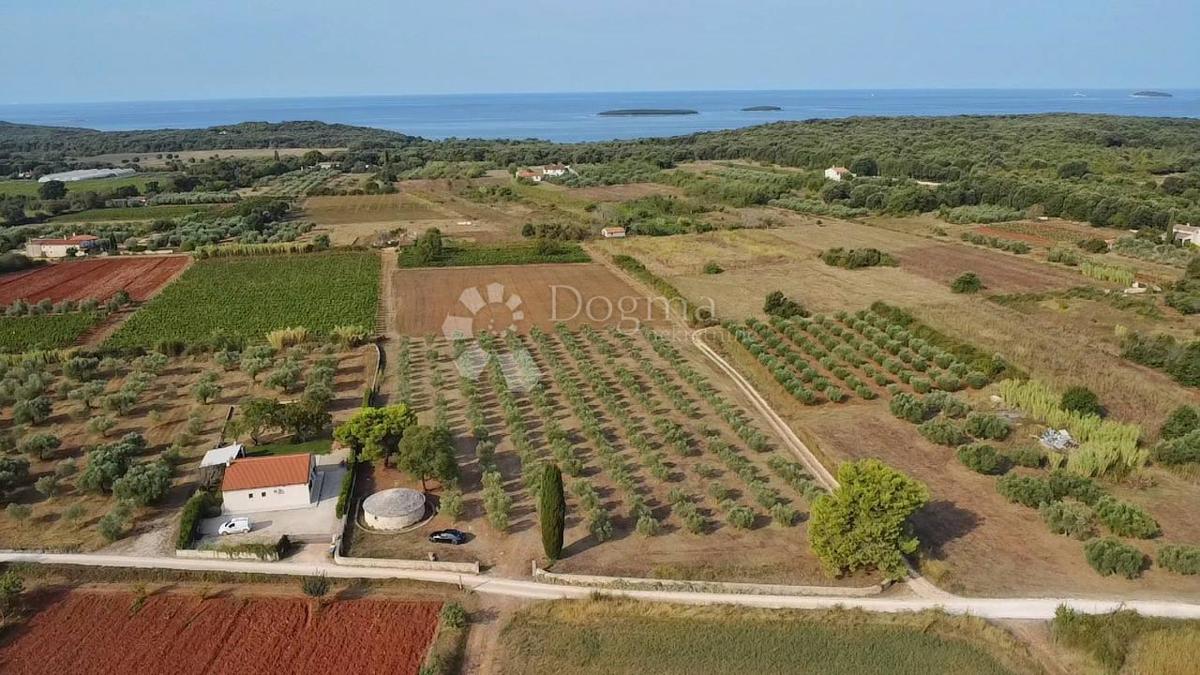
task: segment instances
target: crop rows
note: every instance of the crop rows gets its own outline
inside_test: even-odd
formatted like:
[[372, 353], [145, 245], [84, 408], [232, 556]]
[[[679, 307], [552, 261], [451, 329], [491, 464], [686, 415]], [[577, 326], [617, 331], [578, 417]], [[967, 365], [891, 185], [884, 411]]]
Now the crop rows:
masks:
[[322, 169], [314, 171], [310, 169], [302, 169], [283, 174], [260, 181], [259, 186], [264, 188], [263, 195], [281, 197], [300, 197], [308, 195], [309, 191], [319, 187], [335, 176], [340, 174], [340, 171], [332, 169]]
[[[740, 409], [730, 404], [670, 346], [653, 335], [604, 334], [588, 327], [577, 333], [560, 326], [553, 331], [533, 330], [528, 337], [482, 335], [477, 343], [488, 360], [479, 378], [463, 377], [458, 381], [466, 430], [475, 437], [484, 510], [493, 527], [507, 530], [513, 500], [536, 501], [541, 464], [552, 457], [567, 477], [572, 507], [598, 542], [610, 538], [618, 524], [647, 537], [659, 532], [668, 519], [682, 530], [698, 534], [713, 530], [715, 516], [737, 530], [754, 526], [762, 512], [781, 525], [791, 525], [796, 519], [795, 498], [783, 495], [790, 488], [807, 500], [822, 494], [799, 464], [780, 457], [751, 460], [745, 447], [767, 453], [771, 446]], [[542, 380], [523, 392], [509, 384], [509, 358], [520, 359], [523, 353], [543, 374]], [[422, 391], [429, 359], [401, 365], [401, 387]], [[497, 461], [497, 441], [507, 438], [519, 463], [504, 464], [503, 472]], [[619, 499], [602, 499], [606, 486], [613, 486]], [[472, 345], [458, 340], [454, 350], [460, 354]], [[519, 474], [522, 480], [516, 494], [509, 480]], [[494, 405], [498, 413], [494, 419], [484, 408]], [[448, 416], [450, 406], [435, 404]], [[661, 367], [655, 353], [669, 363]]]
[[922, 394], [936, 388], [945, 391], [957, 391], [965, 386], [980, 387], [987, 383], [988, 377], [959, 361], [950, 353], [912, 334], [909, 330], [870, 310], [863, 310], [852, 316], [841, 312], [834, 318], [823, 316], [790, 320], [773, 317], [768, 324], [751, 318], [741, 325], [726, 322], [725, 327], [745, 349], [751, 353], [794, 398], [807, 405], [846, 401], [852, 394], [863, 400], [876, 399], [879, 387], [891, 394], [908, 389]]
[[179, 340], [190, 344], [209, 340], [217, 333], [258, 342], [268, 331], [301, 325], [316, 334], [327, 334], [337, 326], [374, 326], [379, 290], [380, 261], [374, 252], [337, 252], [299, 255], [211, 259], [198, 262], [127, 321], [107, 344], [117, 347], [151, 347], [161, 340]]

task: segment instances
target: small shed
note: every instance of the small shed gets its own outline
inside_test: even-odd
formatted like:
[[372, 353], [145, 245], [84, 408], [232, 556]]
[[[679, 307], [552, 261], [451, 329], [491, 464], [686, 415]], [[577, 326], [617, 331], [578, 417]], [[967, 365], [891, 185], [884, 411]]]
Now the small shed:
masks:
[[208, 486], [215, 485], [220, 482], [225, 470], [234, 460], [245, 456], [244, 444], [234, 443], [207, 451], [201, 460], [199, 470], [201, 483]]

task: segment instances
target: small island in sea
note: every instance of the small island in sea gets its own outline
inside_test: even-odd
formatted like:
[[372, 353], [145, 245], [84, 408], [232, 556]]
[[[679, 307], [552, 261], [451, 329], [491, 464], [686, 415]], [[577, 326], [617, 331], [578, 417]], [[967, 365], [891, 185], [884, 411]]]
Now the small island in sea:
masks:
[[741, 111], [746, 112], [757, 112], [778, 111], [782, 111], [783, 107], [772, 105], [759, 105], [755, 106], [751, 106], [742, 108]]
[[1167, 92], [1150, 90], [1135, 91], [1131, 96], [1138, 97], [1161, 98], [1169, 98], [1174, 96]]
[[604, 111], [596, 113], [601, 116], [651, 116], [674, 115], [692, 115], [699, 114], [698, 111], [689, 109], [617, 109]]

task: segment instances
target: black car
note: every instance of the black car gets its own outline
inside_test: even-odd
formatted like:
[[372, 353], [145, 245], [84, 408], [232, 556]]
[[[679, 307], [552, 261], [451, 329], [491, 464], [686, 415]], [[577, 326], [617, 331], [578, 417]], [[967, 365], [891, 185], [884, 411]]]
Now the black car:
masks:
[[438, 543], [456, 545], [460, 545], [465, 543], [467, 539], [465, 533], [455, 529], [449, 529], [432, 532], [428, 539], [431, 543]]

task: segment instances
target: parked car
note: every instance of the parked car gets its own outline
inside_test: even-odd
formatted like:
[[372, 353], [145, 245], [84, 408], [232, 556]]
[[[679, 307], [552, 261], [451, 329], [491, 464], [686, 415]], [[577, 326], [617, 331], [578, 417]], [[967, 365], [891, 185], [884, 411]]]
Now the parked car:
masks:
[[251, 525], [248, 518], [242, 517], [240, 518], [233, 518], [221, 524], [217, 532], [221, 535], [246, 533], [251, 531]]
[[428, 538], [431, 543], [438, 543], [456, 545], [460, 545], [465, 543], [467, 539], [466, 535], [461, 531], [454, 529], [434, 531]]

